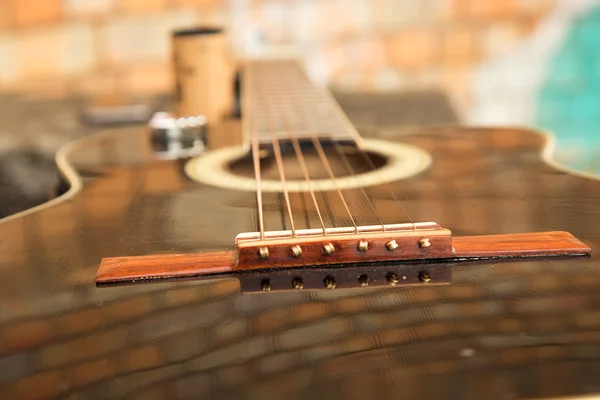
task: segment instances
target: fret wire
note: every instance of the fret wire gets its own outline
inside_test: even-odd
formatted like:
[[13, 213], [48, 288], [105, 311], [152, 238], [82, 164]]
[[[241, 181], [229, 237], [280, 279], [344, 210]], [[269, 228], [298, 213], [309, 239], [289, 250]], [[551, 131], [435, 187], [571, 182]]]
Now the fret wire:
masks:
[[[347, 156], [337, 141], [330, 139], [330, 141], [342, 160], [346, 168], [356, 180], [356, 174], [354, 169], [351, 165]], [[385, 225], [382, 220], [382, 219], [377, 211], [375, 206], [372, 201], [369, 197], [364, 187], [361, 184], [360, 189], [364, 197], [372, 210], [383, 229], [385, 232]]]
[[[377, 173], [377, 169], [370, 157], [361, 146], [362, 139], [328, 89], [314, 85], [297, 62], [287, 61], [260, 61], [251, 63], [256, 78], [253, 82], [255, 91], [260, 92], [253, 104], [254, 115], [251, 117], [257, 125], [255, 136], [257, 143], [278, 141], [275, 147], [279, 147], [279, 158], [282, 154], [279, 145], [279, 138], [286, 139], [291, 138], [312, 140], [325, 167], [329, 166], [330, 177], [355, 227], [356, 223], [348, 205], [339, 188], [319, 139], [327, 132], [327, 137], [331, 140], [342, 139], [351, 139], [356, 145], [360, 154], [368, 164], [371, 171]], [[277, 121], [276, 125], [272, 119], [274, 113], [292, 110], [292, 106], [303, 110], [306, 117], [295, 119], [293, 113], [289, 114], [284, 121]], [[390, 188], [389, 184], [385, 183], [385, 187], [406, 218], [416, 227], [410, 216], [396, 195]], [[288, 213], [293, 224], [293, 218], [288, 195], [287, 194]], [[379, 220], [381, 219], [368, 195], [364, 192], [371, 204]], [[276, 103], [272, 102], [272, 96], [277, 96], [282, 100]], [[283, 169], [281, 157], [278, 163], [278, 168]], [[283, 183], [285, 197], [287, 189]]]
[[[272, 135], [273, 138], [272, 143], [278, 170], [279, 175], [283, 190], [284, 197], [290, 222], [290, 228], [292, 233], [292, 237], [296, 238], [296, 232], [291, 205], [289, 194], [287, 187], [284, 167], [282, 157], [280, 145], [278, 137], [273, 132]], [[272, 124], [272, 117], [269, 122]]]
[[[312, 127], [312, 120], [306, 113], [304, 102], [297, 105], [297, 109], [302, 110], [306, 121], [308, 121], [308, 130], [311, 134], [311, 139], [316, 150], [329, 176], [332, 181], [348, 215], [357, 233], [358, 231], [358, 227], [343, 193], [338, 186], [337, 180], [330, 165], [326, 155], [319, 140], [319, 135]], [[326, 232], [324, 225], [323, 226], [323, 232]], [[296, 137], [292, 138], [297, 141]]]
[[[313, 203], [324, 235], [326, 235], [326, 229], [324, 221], [314, 192], [313, 185], [302, 151], [300, 144], [297, 138], [292, 135], [290, 138], [297, 158], [301, 169], [308, 186], [310, 195]], [[288, 121], [290, 113], [289, 104], [286, 105], [284, 116], [285, 120]], [[282, 100], [280, 94], [278, 99]], [[287, 104], [286, 103], [282, 101], [283, 104]]]
[[[352, 139], [358, 148], [359, 151], [369, 166], [372, 171], [377, 173], [377, 169], [373, 162], [367, 153], [362, 149], [360, 137], [355, 128], [349, 120], [347, 116], [333, 97], [330, 91], [325, 89], [314, 86], [315, 91], [319, 92], [323, 99], [327, 99], [329, 104], [333, 109], [335, 114], [339, 117], [342, 123], [351, 134]], [[397, 205], [413, 226], [413, 229], [416, 230], [416, 226], [408, 213], [395, 194], [390, 188], [389, 183], [384, 184], [386, 189], [391, 195]]]
[[320, 133], [313, 128], [314, 122], [313, 124], [314, 119], [307, 115], [306, 110], [306, 103], [296, 101], [297, 105], [297, 109], [302, 110], [304, 117], [307, 122], [308, 130], [310, 133], [311, 139], [316, 150], [329, 176], [333, 183], [347, 213], [356, 232], [358, 232], [358, 227], [343, 193], [338, 186], [337, 180], [330, 165], [324, 150], [319, 140]]

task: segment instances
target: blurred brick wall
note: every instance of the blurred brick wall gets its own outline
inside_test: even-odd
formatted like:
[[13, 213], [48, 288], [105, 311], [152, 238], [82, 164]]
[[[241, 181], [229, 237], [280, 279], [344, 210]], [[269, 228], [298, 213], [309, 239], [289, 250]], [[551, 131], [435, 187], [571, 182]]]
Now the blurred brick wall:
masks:
[[469, 102], [468, 84], [475, 66], [508, 50], [522, 38], [530, 34], [540, 20], [552, 10], [555, 0], [259, 0], [0, 0], [0, 91], [39, 91], [60, 94], [75, 93], [89, 95], [115, 92], [144, 95], [169, 91], [172, 80], [169, 62], [169, 33], [171, 29], [199, 24], [220, 24], [228, 29], [234, 51], [239, 55], [256, 52], [270, 44], [295, 43], [306, 57], [311, 74], [320, 81], [334, 86], [352, 89], [387, 90], [430, 88], [446, 88], [458, 102]]

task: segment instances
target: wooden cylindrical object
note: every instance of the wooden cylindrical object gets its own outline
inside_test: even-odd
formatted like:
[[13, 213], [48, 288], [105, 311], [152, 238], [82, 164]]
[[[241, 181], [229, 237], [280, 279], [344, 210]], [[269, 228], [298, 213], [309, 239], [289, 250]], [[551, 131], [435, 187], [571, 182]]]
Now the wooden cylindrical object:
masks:
[[173, 36], [173, 58], [175, 73], [176, 90], [175, 113], [180, 117], [196, 115], [204, 115], [208, 124], [217, 124], [226, 116], [230, 114], [233, 107], [234, 98], [233, 63], [227, 47], [225, 34], [221, 28], [203, 28], [174, 31]]

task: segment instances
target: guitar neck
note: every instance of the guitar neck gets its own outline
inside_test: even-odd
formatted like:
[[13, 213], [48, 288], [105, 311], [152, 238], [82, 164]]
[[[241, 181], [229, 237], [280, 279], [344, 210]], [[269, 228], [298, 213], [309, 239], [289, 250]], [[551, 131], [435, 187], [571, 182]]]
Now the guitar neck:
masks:
[[248, 144], [253, 137], [261, 145], [271, 144], [275, 140], [285, 141], [294, 138], [301, 140], [310, 140], [314, 138], [327, 138], [332, 140], [361, 142], [359, 134], [328, 90], [313, 84], [298, 61], [290, 60], [252, 60], [247, 63], [243, 71], [242, 96], [242, 114], [245, 143]]

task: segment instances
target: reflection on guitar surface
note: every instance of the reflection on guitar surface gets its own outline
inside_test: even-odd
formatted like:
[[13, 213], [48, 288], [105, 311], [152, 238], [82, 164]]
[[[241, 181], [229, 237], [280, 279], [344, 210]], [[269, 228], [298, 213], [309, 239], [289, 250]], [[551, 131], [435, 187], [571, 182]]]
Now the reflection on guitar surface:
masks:
[[[101, 259], [110, 258], [235, 253], [238, 233], [269, 236], [268, 232], [295, 232], [322, 228], [314, 203], [318, 203], [323, 222], [343, 224], [356, 234], [358, 227], [390, 224], [435, 221], [452, 229], [453, 238], [534, 232], [569, 231], [584, 244], [575, 241], [580, 255], [599, 245], [598, 204], [600, 185], [597, 180], [575, 176], [549, 166], [540, 156], [547, 138], [531, 130], [446, 127], [422, 127], [403, 131], [392, 140], [426, 151], [432, 162], [418, 174], [394, 181], [345, 190], [343, 202], [337, 190], [307, 192], [263, 191], [261, 200], [264, 230], [256, 229], [258, 219], [256, 191], [212, 185], [191, 179], [186, 172], [189, 158], [177, 159], [157, 156], [146, 129], [131, 128], [103, 133], [72, 144], [62, 152], [63, 172], [71, 178], [72, 188], [59, 202], [0, 220], [0, 398], [176, 398], [396, 398], [538, 398], [598, 393], [600, 316], [597, 293], [600, 288], [600, 265], [595, 256], [509, 259], [462, 263], [457, 260], [429, 263], [399, 262], [308, 266], [252, 270], [239, 279], [251, 291], [263, 291], [265, 275], [270, 277], [271, 293], [242, 295], [237, 278], [97, 288], [94, 282]], [[278, 177], [277, 160], [257, 157], [263, 173]], [[334, 175], [349, 171], [340, 154], [330, 166]], [[238, 163], [237, 175], [253, 176], [244, 166], [256, 162], [252, 158]], [[355, 171], [368, 171], [359, 154], [353, 153]], [[361, 139], [382, 139], [380, 131], [361, 132]], [[411, 277], [417, 287], [399, 290], [404, 276]], [[328, 168], [315, 168], [309, 173], [327, 180]], [[397, 199], [413, 221], [402, 221]], [[347, 276], [357, 287], [340, 291]], [[316, 145], [303, 155], [320, 159]], [[319, 291], [307, 291], [311, 280], [324, 287]], [[280, 149], [282, 155], [295, 153], [294, 144]], [[440, 273], [446, 286], [432, 285]], [[277, 281], [288, 286], [286, 291], [276, 292]], [[295, 178], [302, 182], [305, 173], [300, 167]], [[344, 204], [362, 212], [349, 215]], [[365, 289], [361, 274], [371, 277]], [[374, 107], [365, 100], [361, 107]], [[302, 282], [295, 280], [300, 269]]]

